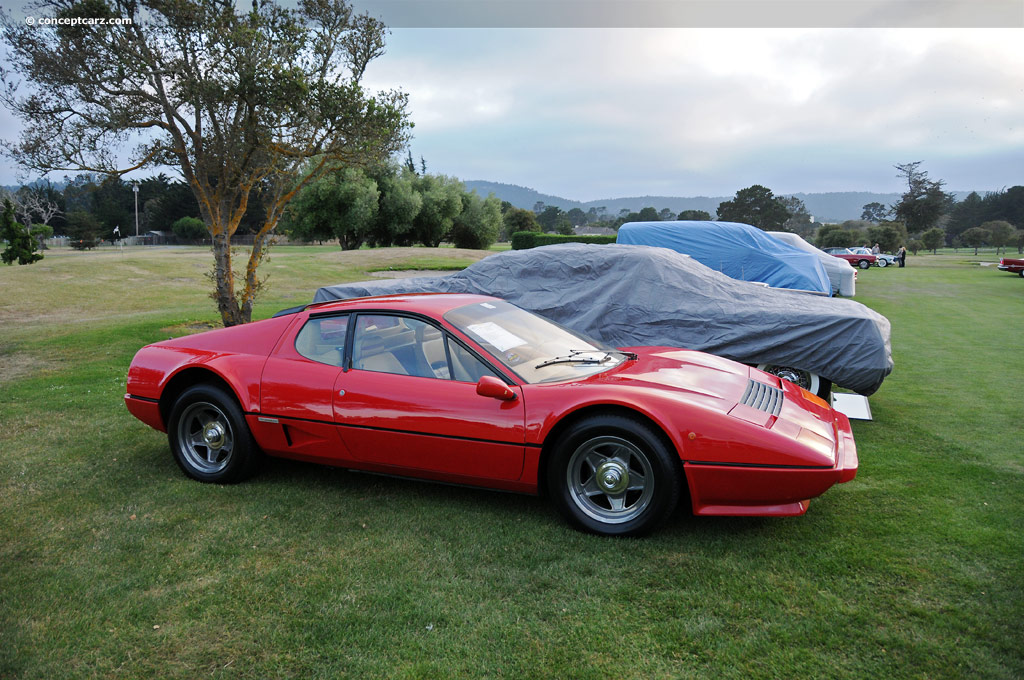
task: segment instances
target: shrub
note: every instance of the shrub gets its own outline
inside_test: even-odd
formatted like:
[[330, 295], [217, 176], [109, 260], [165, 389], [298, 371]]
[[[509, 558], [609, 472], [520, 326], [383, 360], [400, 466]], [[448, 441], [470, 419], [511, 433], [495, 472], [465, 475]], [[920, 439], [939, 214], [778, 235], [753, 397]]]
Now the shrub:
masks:
[[188, 241], [200, 240], [207, 237], [209, 233], [203, 220], [197, 218], [186, 216], [177, 220], [171, 225], [171, 229], [178, 238]]
[[617, 237], [613, 235], [564, 235], [521, 231], [513, 234], [511, 243], [513, 249], [527, 249], [551, 244], [576, 242], [594, 244], [608, 244], [615, 243]]

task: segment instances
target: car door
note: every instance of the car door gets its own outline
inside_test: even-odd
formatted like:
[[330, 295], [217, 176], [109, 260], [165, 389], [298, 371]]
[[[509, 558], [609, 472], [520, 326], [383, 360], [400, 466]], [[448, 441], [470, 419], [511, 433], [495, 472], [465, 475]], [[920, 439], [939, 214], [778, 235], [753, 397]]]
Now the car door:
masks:
[[289, 332], [268, 359], [262, 372], [260, 402], [261, 412], [252, 425], [254, 433], [263, 448], [288, 457], [319, 462], [338, 463], [353, 459], [334, 422], [334, 386], [341, 372], [349, 320], [349, 314], [321, 317], [310, 317], [296, 333]]
[[359, 313], [354, 323], [350, 367], [339, 375], [334, 386], [334, 418], [351, 453], [358, 460], [397, 471], [428, 473], [455, 481], [520, 479], [524, 457], [524, 410], [521, 391], [514, 385], [515, 399], [505, 400], [477, 395], [476, 382], [482, 374], [495, 375], [478, 357], [428, 320], [396, 314]]

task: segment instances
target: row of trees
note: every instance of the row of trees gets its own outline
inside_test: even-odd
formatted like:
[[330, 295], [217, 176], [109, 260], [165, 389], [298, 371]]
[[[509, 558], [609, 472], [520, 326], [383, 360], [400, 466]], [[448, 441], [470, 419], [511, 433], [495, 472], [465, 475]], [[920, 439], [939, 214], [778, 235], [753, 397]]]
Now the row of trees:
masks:
[[403, 167], [391, 162], [368, 168], [340, 167], [307, 184], [293, 200], [281, 225], [282, 231], [291, 237], [303, 240], [337, 240], [343, 249], [355, 249], [364, 244], [383, 246], [420, 244], [435, 248], [442, 242], [453, 242], [457, 247], [486, 249], [501, 235], [503, 223], [502, 203], [492, 195], [482, 199], [475, 191], [468, 192], [459, 180], [447, 176], [425, 173], [425, 162], [421, 162], [422, 175], [409, 162]]
[[[755, 185], [739, 190], [732, 199], [719, 203], [716, 219], [750, 224], [766, 230], [778, 230], [796, 233], [822, 247], [843, 247], [878, 243], [883, 250], [892, 252], [903, 244], [915, 252], [923, 249], [934, 250], [944, 246], [977, 248], [982, 245], [998, 247], [1016, 246], [1020, 252], [1024, 249], [1024, 186], [1015, 186], [1007, 190], [981, 195], [972, 193], [959, 203], [954, 195], [944, 191], [944, 181], [931, 179], [917, 161], [894, 166], [905, 183], [906, 189], [897, 202], [891, 205], [874, 202], [863, 206], [862, 220], [851, 220], [838, 224], [817, 225], [813, 222], [802, 200], [792, 196], [777, 196], [767, 187]], [[646, 207], [638, 212], [621, 211], [614, 219], [602, 208], [591, 208], [587, 213], [578, 208], [565, 212], [555, 207], [539, 203], [533, 207], [538, 224], [546, 231], [570, 232], [572, 226], [584, 224], [617, 228], [626, 221], [707, 220], [712, 217], [704, 211], [686, 211], [674, 216], [669, 210]]]
[[[297, 240], [324, 241], [336, 240], [343, 249], [371, 246], [453, 243], [461, 247], [486, 248], [496, 240], [507, 240], [515, 231], [542, 231], [570, 234], [575, 226], [586, 225], [616, 229], [627, 221], [712, 220], [706, 211], [687, 210], [677, 214], [649, 206], [637, 211], [623, 210], [612, 218], [604, 208], [562, 210], [539, 202], [529, 211], [470, 192], [455, 178], [426, 173], [425, 159], [415, 166], [410, 156], [404, 164], [393, 161], [368, 167], [339, 167], [302, 187], [287, 209], [277, 230]], [[793, 231], [823, 247], [877, 244], [890, 253], [903, 244], [914, 251], [943, 247], [1020, 246], [1016, 224], [1024, 223], [1024, 186], [981, 196], [975, 192], [959, 203], [913, 163], [897, 167], [907, 180], [908, 188], [897, 204], [868, 203], [863, 209], [862, 219], [818, 226], [812, 222], [801, 199], [776, 195], [759, 184], [738, 191], [733, 199], [720, 203], [716, 218], [752, 224], [763, 229]], [[134, 184], [85, 172], [58, 185], [43, 181], [24, 187], [10, 195], [18, 222], [30, 225], [37, 241], [55, 234], [70, 236], [73, 244], [90, 247], [99, 239], [113, 239], [115, 227], [123, 237], [134, 233]], [[185, 241], [209, 240], [210, 236], [189, 186], [161, 174], [138, 182], [139, 232], [171, 230]], [[240, 220], [237, 234], [257, 233], [266, 208], [257, 194]]]
[[[942, 246], [977, 248], [982, 245], [990, 245], [998, 249], [1015, 244], [1019, 252], [1024, 249], [1024, 187], [1018, 186], [983, 196], [974, 191], [961, 202], [957, 202], [954, 195], [943, 190], [944, 181], [929, 178], [928, 173], [920, 169], [921, 161], [894, 166], [908, 186], [898, 202], [889, 207], [876, 202], [865, 205], [861, 220], [881, 225], [901, 225], [909, 235], [909, 246], [912, 250], [925, 249], [934, 251]], [[854, 230], [860, 228], [855, 224], [844, 223], [847, 229]]]
[[[751, 224], [765, 230], [784, 230], [810, 237], [816, 228], [802, 200], [796, 197], [775, 196], [771, 190], [761, 185], [754, 185], [738, 191], [733, 199], [720, 203], [717, 210], [717, 219]], [[649, 206], [638, 211], [622, 210], [615, 216], [611, 216], [604, 207], [593, 207], [586, 211], [575, 207], [566, 212], [557, 207], [538, 202], [533, 209], [538, 227], [546, 232], [571, 233], [574, 227], [583, 225], [616, 229], [626, 222], [682, 220], [711, 220], [712, 216], [705, 210], [685, 210], [677, 214], [666, 208], [660, 210]]]
[[535, 228], [546, 232], [570, 234], [576, 226], [589, 226], [616, 229], [626, 222], [643, 221], [692, 220], [711, 220], [710, 214], [702, 210], [686, 210], [678, 214], [667, 208], [662, 208], [660, 211], [653, 207], [645, 207], [638, 211], [623, 209], [616, 215], [609, 214], [607, 207], [592, 207], [585, 211], [577, 207], [565, 211], [556, 206], [550, 206], [538, 201], [532, 209], [536, 224]]
[[[46, 180], [23, 186], [6, 196], [13, 204], [17, 221], [24, 225], [32, 225], [33, 234], [44, 239], [54, 235], [69, 236], [78, 247], [93, 247], [97, 241], [115, 239], [115, 229], [124, 237], [135, 233], [136, 205], [134, 186], [138, 185], [138, 227], [141, 234], [154, 230], [166, 230], [183, 217], [199, 217], [199, 207], [192, 192], [184, 182], [171, 180], [163, 173], [137, 182], [127, 182], [117, 177], [103, 177], [94, 173], [82, 173], [73, 178], [67, 177], [58, 186]], [[248, 210], [239, 228], [244, 232], [250, 231], [258, 225], [259, 205]], [[181, 233], [182, 238], [201, 238], [209, 235], [204, 231], [199, 237]]]

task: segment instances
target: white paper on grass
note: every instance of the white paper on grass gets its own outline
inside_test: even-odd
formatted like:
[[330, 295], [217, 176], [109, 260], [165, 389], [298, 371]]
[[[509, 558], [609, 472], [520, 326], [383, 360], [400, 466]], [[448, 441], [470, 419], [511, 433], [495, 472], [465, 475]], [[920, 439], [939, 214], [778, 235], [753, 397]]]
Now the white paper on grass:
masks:
[[498, 351], [503, 352], [515, 347], [525, 345], [526, 341], [496, 324], [492, 322], [484, 322], [486, 323], [475, 324], [467, 326], [467, 330], [473, 333], [489, 344], [495, 347]]
[[832, 398], [833, 408], [841, 412], [850, 419], [867, 420], [869, 421], [873, 419], [867, 397], [855, 394], [839, 393], [833, 393]]

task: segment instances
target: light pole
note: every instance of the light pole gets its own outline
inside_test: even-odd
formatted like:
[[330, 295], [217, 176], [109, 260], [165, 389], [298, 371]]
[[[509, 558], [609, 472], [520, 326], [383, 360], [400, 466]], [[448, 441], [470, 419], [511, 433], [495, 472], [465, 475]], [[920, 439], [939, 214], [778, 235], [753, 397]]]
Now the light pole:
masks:
[[137, 240], [139, 235], [138, 205], [139, 185], [137, 181], [133, 181], [133, 189], [135, 201], [135, 218], [136, 234]]

